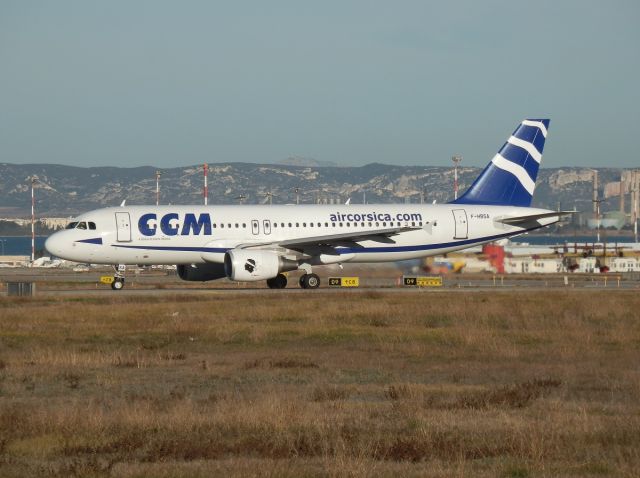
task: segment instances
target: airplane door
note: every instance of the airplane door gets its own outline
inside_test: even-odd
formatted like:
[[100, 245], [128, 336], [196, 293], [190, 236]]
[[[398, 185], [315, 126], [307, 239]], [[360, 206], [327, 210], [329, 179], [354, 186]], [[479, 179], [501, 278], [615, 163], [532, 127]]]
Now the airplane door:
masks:
[[464, 239], [468, 238], [468, 225], [466, 211], [463, 209], [453, 209], [452, 212], [454, 217], [455, 231], [454, 239]]
[[131, 242], [131, 235], [130, 214], [127, 212], [116, 212], [115, 215], [116, 219], [117, 231], [117, 242]]
[[271, 227], [270, 220], [264, 220], [263, 223], [263, 231], [265, 235], [269, 235], [271, 232]]
[[259, 221], [257, 220], [253, 220], [251, 221], [252, 225], [252, 231], [253, 235], [258, 235], [259, 233]]

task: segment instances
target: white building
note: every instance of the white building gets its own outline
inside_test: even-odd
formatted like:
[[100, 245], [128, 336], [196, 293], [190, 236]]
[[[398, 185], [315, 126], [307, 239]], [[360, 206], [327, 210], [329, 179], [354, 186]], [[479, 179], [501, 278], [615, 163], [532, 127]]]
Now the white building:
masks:
[[543, 273], [543, 274], [564, 272], [564, 267], [561, 259], [549, 258], [551, 259], [536, 259], [529, 257], [512, 257], [510, 258], [505, 258], [505, 273], [522, 273], [527, 274], [536, 273]]
[[578, 264], [579, 266], [576, 272], [583, 273], [600, 273], [599, 267], [597, 267], [597, 261], [595, 257], [588, 257], [580, 259]]
[[618, 273], [631, 272], [640, 272], [640, 262], [638, 258], [632, 257], [617, 257], [608, 260], [608, 265], [610, 269], [610, 272]]

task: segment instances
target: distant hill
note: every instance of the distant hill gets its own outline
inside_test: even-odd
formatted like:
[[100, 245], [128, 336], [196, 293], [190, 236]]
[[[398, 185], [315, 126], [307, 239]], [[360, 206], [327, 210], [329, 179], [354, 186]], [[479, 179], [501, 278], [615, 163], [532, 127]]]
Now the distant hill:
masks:
[[[352, 203], [362, 203], [365, 196], [368, 203], [419, 202], [422, 190], [425, 202], [447, 202], [453, 198], [453, 169], [448, 167], [412, 166], [395, 166], [375, 163], [359, 167], [311, 166], [237, 163], [210, 164], [209, 183], [209, 204], [237, 203], [242, 195], [246, 204], [266, 203], [270, 192], [274, 203], [295, 203], [296, 197], [295, 188], [300, 188], [300, 203], [342, 203], [350, 197]], [[126, 199], [128, 204], [155, 204], [155, 167], [149, 166], [132, 168], [98, 167], [83, 168], [50, 164], [4, 164], [0, 165], [0, 215], [6, 217], [27, 216], [30, 210], [30, 177], [35, 176], [40, 181], [36, 193], [38, 215], [62, 217], [100, 207], [117, 205]], [[558, 168], [554, 169], [541, 169], [533, 205], [554, 209], [558, 207], [588, 211], [592, 210], [592, 171], [586, 168]], [[161, 170], [161, 204], [185, 204], [202, 203], [202, 169], [200, 165]], [[598, 167], [600, 183], [604, 189], [611, 190], [606, 184], [619, 181], [620, 169]], [[460, 191], [464, 191], [480, 173], [479, 168], [463, 167], [460, 171]], [[617, 209], [619, 199], [611, 196], [603, 205], [602, 210]]]
[[277, 164], [281, 165], [290, 166], [323, 167], [335, 167], [339, 166], [335, 163], [330, 161], [319, 161], [312, 158], [308, 158], [299, 156], [292, 156], [284, 160], [278, 162]]

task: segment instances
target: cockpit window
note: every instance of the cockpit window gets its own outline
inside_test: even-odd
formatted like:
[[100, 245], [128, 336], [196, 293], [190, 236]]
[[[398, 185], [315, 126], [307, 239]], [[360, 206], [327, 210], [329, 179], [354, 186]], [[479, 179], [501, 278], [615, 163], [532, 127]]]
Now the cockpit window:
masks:
[[96, 230], [96, 224], [93, 222], [88, 222], [89, 229], [92, 230]]
[[78, 224], [78, 222], [70, 222], [66, 227], [65, 229], [74, 229]]
[[87, 226], [86, 222], [79, 222], [76, 228], [77, 229], [87, 230]]

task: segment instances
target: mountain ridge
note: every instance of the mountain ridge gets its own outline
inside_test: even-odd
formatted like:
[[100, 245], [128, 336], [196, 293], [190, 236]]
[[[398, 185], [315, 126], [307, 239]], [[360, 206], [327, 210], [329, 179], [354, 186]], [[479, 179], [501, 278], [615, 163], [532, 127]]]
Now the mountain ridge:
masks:
[[[301, 203], [343, 203], [350, 197], [353, 204], [362, 203], [365, 194], [368, 203], [420, 202], [422, 196], [424, 202], [446, 202], [453, 199], [453, 169], [449, 166], [403, 166], [372, 163], [362, 166], [312, 166], [257, 163], [211, 163], [209, 167], [209, 204], [236, 204], [242, 199], [247, 204], [268, 203], [270, 194], [274, 203], [296, 203], [297, 189]], [[127, 168], [108, 166], [83, 167], [53, 164], [17, 164], [0, 162], [0, 214], [16, 217], [30, 213], [30, 177], [38, 178], [36, 194], [38, 216], [46, 215], [62, 217], [101, 207], [119, 205], [125, 198], [128, 204], [155, 204], [156, 171], [160, 169], [160, 203], [165, 204], [202, 204], [203, 175], [202, 164], [169, 168], [159, 168], [152, 166], [139, 166]], [[611, 193], [620, 179], [621, 168], [594, 168], [562, 167], [540, 169], [533, 206], [555, 209], [559, 204], [565, 209], [591, 210], [593, 168], [598, 171], [601, 188], [606, 195], [602, 210], [617, 209], [619, 198]], [[481, 168], [462, 165], [459, 169], [459, 189], [461, 194], [480, 173]]]

